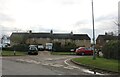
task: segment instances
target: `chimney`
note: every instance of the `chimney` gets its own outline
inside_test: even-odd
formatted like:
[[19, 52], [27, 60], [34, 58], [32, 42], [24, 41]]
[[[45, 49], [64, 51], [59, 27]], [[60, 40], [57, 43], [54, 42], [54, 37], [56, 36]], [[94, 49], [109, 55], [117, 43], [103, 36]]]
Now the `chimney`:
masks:
[[105, 34], [106, 35], [108, 35], [106, 31]]
[[73, 35], [73, 31], [72, 30], [70, 34]]
[[32, 33], [32, 30], [29, 30], [29, 33]]
[[53, 34], [53, 30], [52, 31], [51, 29], [50, 34]]

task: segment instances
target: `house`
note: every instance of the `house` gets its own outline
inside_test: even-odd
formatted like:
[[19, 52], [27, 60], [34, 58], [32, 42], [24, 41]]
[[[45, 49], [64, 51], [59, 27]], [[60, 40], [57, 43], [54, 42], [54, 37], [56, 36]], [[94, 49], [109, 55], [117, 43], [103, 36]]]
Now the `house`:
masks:
[[10, 37], [9, 37], [5, 35], [1, 38], [1, 43], [3, 48], [10, 46]]
[[110, 34], [105, 33], [105, 35], [99, 35], [96, 40], [96, 47], [98, 48], [102, 48], [105, 44], [106, 43], [112, 40], [118, 40], [118, 36], [108, 35]]
[[73, 32], [69, 33], [53, 33], [52, 29], [51, 31], [47, 33], [43, 32], [45, 33], [31, 33], [33, 32], [26, 33], [28, 32], [24, 33], [12, 33], [10, 37], [11, 43], [10, 43], [12, 47], [12, 45], [21, 44], [38, 44], [36, 45], [40, 44], [45, 45], [47, 43], [51, 43], [49, 42], [53, 43], [58, 42], [62, 45], [66, 45], [64, 44], [67, 43], [72, 42], [76, 44], [76, 46], [81, 46], [90, 47], [91, 45], [91, 41], [90, 37], [86, 34], [73, 34]]

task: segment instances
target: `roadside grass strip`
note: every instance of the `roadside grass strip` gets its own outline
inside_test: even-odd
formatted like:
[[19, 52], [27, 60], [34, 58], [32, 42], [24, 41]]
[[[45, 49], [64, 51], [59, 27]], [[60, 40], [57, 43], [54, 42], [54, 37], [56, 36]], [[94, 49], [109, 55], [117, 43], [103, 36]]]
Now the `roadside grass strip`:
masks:
[[1, 56], [23, 56], [27, 54], [28, 53], [24, 52], [16, 51], [14, 55], [14, 51], [2, 51]]
[[51, 52], [52, 55], [75, 55], [75, 52]]
[[120, 70], [120, 68], [118, 68], [118, 64], [119, 64], [118, 60], [109, 59], [101, 58], [96, 58], [96, 60], [92, 60], [94, 59], [91, 57], [82, 57], [78, 58], [73, 58], [72, 61], [81, 65], [87, 66], [93, 68], [95, 68], [108, 71], [115, 72], [120, 72], [117, 70]]

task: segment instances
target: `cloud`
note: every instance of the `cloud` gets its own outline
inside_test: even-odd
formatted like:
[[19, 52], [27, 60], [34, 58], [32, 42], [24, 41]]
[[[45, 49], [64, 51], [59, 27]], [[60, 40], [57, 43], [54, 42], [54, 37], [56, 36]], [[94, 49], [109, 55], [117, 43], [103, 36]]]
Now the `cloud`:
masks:
[[115, 20], [119, 17], [115, 14], [111, 14], [104, 16], [105, 15], [97, 17], [95, 20], [97, 22], [99, 22], [109, 20]]
[[0, 20], [1, 22], [8, 21], [14, 21], [14, 19], [7, 15], [2, 13], [0, 13]]

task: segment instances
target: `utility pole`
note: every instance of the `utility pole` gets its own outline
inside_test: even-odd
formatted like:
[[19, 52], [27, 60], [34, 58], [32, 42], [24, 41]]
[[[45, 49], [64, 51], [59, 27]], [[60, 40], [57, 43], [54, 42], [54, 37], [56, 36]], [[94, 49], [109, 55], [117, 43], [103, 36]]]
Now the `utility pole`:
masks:
[[0, 38], [0, 54], [2, 57], [2, 38]]
[[94, 11], [93, 4], [93, 0], [92, 1], [92, 18], [93, 30], [93, 60], [97, 59], [96, 58], [95, 53], [95, 36], [94, 23]]

